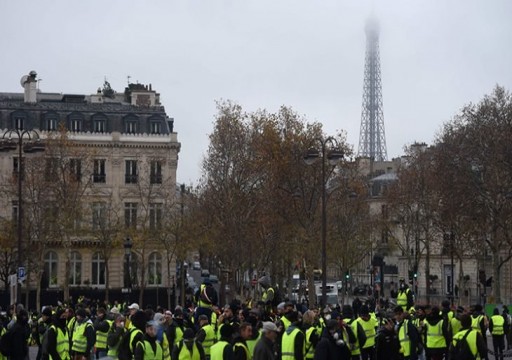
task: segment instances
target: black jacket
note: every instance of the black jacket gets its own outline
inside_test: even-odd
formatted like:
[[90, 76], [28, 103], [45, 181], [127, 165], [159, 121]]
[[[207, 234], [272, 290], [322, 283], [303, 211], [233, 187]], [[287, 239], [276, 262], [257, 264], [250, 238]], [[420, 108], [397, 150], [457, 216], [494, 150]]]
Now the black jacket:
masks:
[[325, 329], [322, 335], [321, 339], [317, 345], [315, 351], [314, 360], [349, 360], [351, 357], [351, 352], [346, 343], [340, 344], [336, 344], [337, 340], [334, 339], [330, 332]]
[[397, 360], [401, 359], [400, 348], [400, 343], [397, 335], [394, 330], [389, 330], [383, 327], [379, 331], [376, 337], [376, 360]]

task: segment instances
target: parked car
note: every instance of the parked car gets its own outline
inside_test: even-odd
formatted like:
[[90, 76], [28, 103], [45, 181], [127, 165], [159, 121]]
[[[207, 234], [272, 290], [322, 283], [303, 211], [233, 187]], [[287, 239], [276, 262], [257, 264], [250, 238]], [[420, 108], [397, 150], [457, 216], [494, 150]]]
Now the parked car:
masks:
[[207, 278], [211, 275], [210, 274], [208, 269], [202, 269], [201, 272], [201, 277], [206, 278]]
[[213, 283], [218, 283], [219, 280], [217, 275], [211, 274], [210, 273], [209, 278], [210, 282]]
[[199, 261], [195, 261], [194, 263], [193, 261], [193, 267], [192, 265], [193, 270], [201, 270], [200, 262]]

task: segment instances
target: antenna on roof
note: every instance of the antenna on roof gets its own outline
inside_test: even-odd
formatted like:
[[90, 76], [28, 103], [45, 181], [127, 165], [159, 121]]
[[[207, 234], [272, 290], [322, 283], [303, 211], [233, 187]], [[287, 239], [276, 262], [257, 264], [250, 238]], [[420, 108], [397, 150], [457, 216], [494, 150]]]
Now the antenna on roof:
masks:
[[127, 75], [127, 81], [128, 85], [130, 85], [130, 81], [131, 77], [130, 75]]

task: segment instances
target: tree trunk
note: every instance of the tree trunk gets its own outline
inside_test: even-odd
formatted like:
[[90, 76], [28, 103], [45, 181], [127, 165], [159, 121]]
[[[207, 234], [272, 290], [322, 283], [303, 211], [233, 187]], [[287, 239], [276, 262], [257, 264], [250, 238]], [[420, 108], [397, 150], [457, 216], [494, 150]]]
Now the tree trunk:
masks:
[[104, 257], [105, 265], [105, 300], [107, 304], [109, 301], [109, 278], [110, 271], [109, 270], [109, 259], [108, 257]]

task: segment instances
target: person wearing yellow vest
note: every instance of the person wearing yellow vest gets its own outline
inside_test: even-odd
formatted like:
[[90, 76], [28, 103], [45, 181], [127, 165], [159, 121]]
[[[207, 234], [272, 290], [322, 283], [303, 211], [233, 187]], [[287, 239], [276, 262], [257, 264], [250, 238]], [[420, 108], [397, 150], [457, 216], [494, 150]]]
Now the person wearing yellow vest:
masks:
[[85, 309], [79, 308], [76, 312], [76, 323], [74, 331], [72, 337], [72, 345], [71, 350], [74, 360], [86, 360], [90, 359], [92, 351], [94, 346], [95, 340], [95, 336], [94, 329], [92, 323], [88, 317]]
[[[197, 306], [194, 313], [194, 323], [197, 324], [198, 322], [198, 317], [201, 315], [206, 315], [210, 320], [213, 312], [213, 306], [217, 305], [218, 299], [217, 293], [215, 289], [209, 279], [205, 279], [197, 291], [195, 295], [195, 299]], [[215, 323], [212, 324], [215, 326]]]
[[183, 338], [183, 334], [185, 329], [185, 325], [184, 316], [182, 308], [178, 306], [176, 307], [173, 315], [173, 319], [166, 333], [171, 347], [177, 344]]
[[267, 312], [271, 312], [273, 308], [272, 304], [273, 304], [274, 299], [275, 295], [275, 291], [273, 287], [271, 285], [271, 281], [269, 276], [266, 275], [261, 277], [258, 281], [258, 282], [263, 289], [263, 294], [262, 292], [261, 300], [264, 304]]
[[187, 328], [184, 333], [183, 338], [178, 344], [174, 346], [171, 356], [171, 360], [205, 360], [206, 358], [204, 350], [201, 344], [194, 339], [194, 333], [192, 329]]
[[128, 332], [127, 336], [129, 336], [127, 345], [123, 338], [118, 348], [118, 354], [124, 353], [126, 358], [131, 359], [133, 358], [138, 344], [144, 341], [144, 334], [146, 330], [147, 321], [147, 317], [145, 312], [139, 310], [131, 314], [131, 327], [127, 330]]
[[157, 339], [158, 323], [153, 320], [147, 323], [145, 327], [145, 333], [142, 339], [136, 343], [133, 360], [163, 360], [163, 350]]
[[461, 330], [462, 326], [460, 320], [460, 318], [465, 311], [464, 307], [460, 306], [458, 306], [455, 313], [453, 318], [450, 320], [450, 324], [451, 338]]
[[210, 360], [233, 360], [233, 347], [231, 346], [232, 336], [234, 331], [233, 327], [229, 324], [225, 324], [220, 331], [220, 336], [219, 341], [212, 346], [210, 350]]
[[107, 335], [107, 343], [108, 349], [107, 356], [113, 359], [117, 359], [118, 355], [118, 348], [120, 344], [122, 337], [127, 330], [125, 328], [125, 317], [117, 312], [118, 313], [113, 313], [114, 317], [113, 323], [111, 326]]
[[298, 313], [294, 311], [286, 315], [291, 322], [290, 326], [285, 330], [282, 336], [281, 343], [281, 360], [303, 360], [305, 357], [306, 348], [305, 345], [305, 338], [304, 334], [300, 329], [297, 324], [298, 320]]
[[397, 322], [397, 329], [398, 339], [400, 343], [400, 352], [404, 360], [418, 360], [418, 352], [420, 341], [419, 333], [412, 323], [407, 317], [408, 313], [404, 311], [402, 306], [397, 305], [394, 310], [395, 321]]
[[246, 322], [240, 324], [238, 334], [235, 338], [233, 342], [233, 354], [234, 352], [233, 360], [251, 360], [252, 357], [248, 347], [246, 341], [252, 337], [252, 325]]
[[47, 331], [45, 348], [42, 350], [43, 354], [43, 358], [53, 360], [70, 360], [70, 345], [66, 320], [66, 314], [64, 309], [59, 309], [52, 317], [52, 323]]
[[374, 317], [370, 316], [369, 310], [367, 305], [363, 305], [361, 308], [359, 313], [360, 315], [357, 321], [362, 327], [365, 332], [366, 340], [361, 346], [361, 358], [364, 360], [373, 360], [375, 356], [375, 342], [376, 330], [378, 326], [378, 320]]
[[234, 327], [235, 331], [238, 327], [239, 324], [238, 324], [237, 320], [234, 315], [233, 311], [230, 305], [225, 305], [223, 311], [223, 313], [218, 317], [217, 324], [217, 337], [219, 337], [220, 331], [222, 327], [226, 324], [229, 324]]
[[216, 334], [213, 325], [209, 323], [208, 315], [200, 315], [198, 319], [200, 328], [196, 335], [197, 342], [201, 343], [205, 353], [207, 359], [211, 358], [210, 357], [210, 350], [216, 341]]
[[35, 360], [40, 360], [42, 355], [42, 344], [44, 335], [52, 323], [52, 308], [46, 305], [42, 311], [41, 316], [38, 320], [36, 329], [37, 333], [35, 337], [36, 343], [38, 347], [38, 352]]
[[482, 305], [478, 304], [474, 305], [473, 310], [471, 317], [472, 323], [472, 328], [478, 331], [484, 336], [485, 336], [487, 330], [488, 324], [487, 318], [483, 311], [483, 309]]
[[504, 337], [505, 339], [505, 333], [504, 329], [505, 325], [505, 318], [499, 313], [499, 309], [495, 308], [492, 316], [489, 321], [489, 330], [492, 336], [493, 343], [493, 347], [496, 359], [500, 359], [503, 360], [503, 353], [505, 346]]
[[269, 321], [263, 322], [262, 329], [262, 335], [260, 339], [255, 346], [253, 356], [253, 360], [275, 360], [276, 358], [275, 344], [277, 339], [278, 333], [278, 327], [273, 323]]
[[352, 359], [360, 359], [361, 350], [361, 346], [364, 346], [366, 339], [366, 335], [361, 323], [354, 318], [354, 312], [352, 306], [348, 305], [344, 305], [342, 309], [342, 316], [345, 326], [350, 326], [355, 338], [355, 342], [351, 345], [351, 349]]
[[97, 311], [96, 317], [93, 323], [93, 326], [96, 333], [96, 341], [95, 345], [96, 353], [96, 358], [98, 359], [107, 356], [107, 336], [110, 328], [113, 321], [107, 318], [106, 309], [99, 307]]
[[314, 325], [316, 316], [314, 311], [309, 310], [304, 313], [303, 318], [303, 331], [305, 335], [306, 354], [304, 358], [311, 360], [314, 358], [315, 349], [317, 344], [320, 339], [320, 335], [317, 331], [317, 329]]
[[472, 317], [468, 314], [464, 314], [460, 317], [462, 328], [453, 338], [452, 342], [450, 346], [450, 358], [452, 359], [456, 358], [456, 350], [460, 348], [457, 344], [461, 341], [466, 341], [470, 352], [473, 359], [487, 359], [487, 348], [486, 341], [482, 335], [479, 331], [472, 328]]
[[412, 292], [409, 287], [405, 282], [406, 281], [402, 278], [401, 277], [400, 282], [399, 289], [397, 293], [396, 300], [397, 298], [397, 305], [402, 307], [404, 311], [408, 311], [410, 308], [414, 306], [414, 298]]
[[451, 337], [450, 335], [449, 328], [448, 319], [444, 318], [440, 310], [437, 306], [433, 306], [431, 312], [426, 318], [424, 323], [425, 339], [426, 339], [425, 344], [427, 359], [440, 360], [446, 356]]

